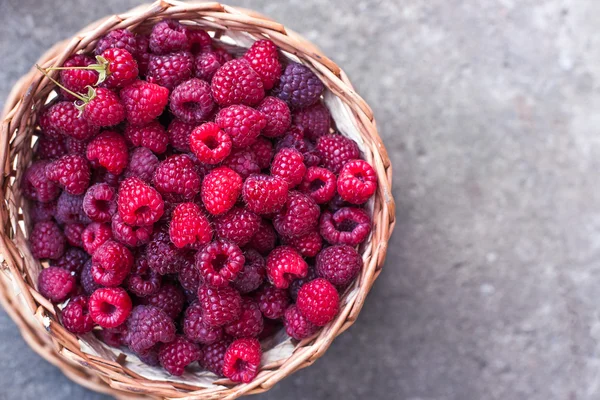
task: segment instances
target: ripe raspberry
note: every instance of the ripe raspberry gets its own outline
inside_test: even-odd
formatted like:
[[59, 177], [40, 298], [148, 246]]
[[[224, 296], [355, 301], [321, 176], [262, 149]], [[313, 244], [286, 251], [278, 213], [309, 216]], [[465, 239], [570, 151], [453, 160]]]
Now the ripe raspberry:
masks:
[[67, 137], [66, 140], [67, 153], [70, 154], [79, 155], [85, 157], [87, 150], [88, 140], [77, 140], [71, 137]]
[[248, 245], [253, 248], [263, 255], [267, 255], [270, 251], [274, 249], [277, 241], [277, 237], [274, 229], [271, 223], [264, 219], [263, 219], [260, 224], [257, 232]]
[[88, 162], [85, 158], [75, 155], [66, 155], [52, 162], [46, 166], [46, 177], [51, 181], [56, 182], [70, 194], [76, 195], [80, 195], [84, 193], [89, 185], [91, 174]]
[[43, 203], [49, 202], [56, 199], [61, 193], [60, 188], [46, 176], [46, 168], [50, 163], [44, 159], [39, 161], [36, 161], [28, 167], [23, 176], [23, 192], [26, 197], [31, 200], [37, 200]]
[[120, 93], [120, 97], [126, 110], [127, 120], [131, 125], [142, 126], [148, 124], [162, 113], [169, 100], [169, 90], [156, 84], [139, 80], [123, 88]]
[[155, 367], [160, 365], [160, 361], [159, 359], [158, 352], [161, 346], [162, 345], [158, 344], [148, 349], [136, 354], [141, 361], [146, 364], [151, 366], [155, 366]]
[[143, 297], [153, 295], [157, 293], [161, 287], [162, 277], [153, 271], [148, 267], [148, 263], [145, 257], [141, 256], [135, 262], [132, 270], [126, 282], [126, 287], [134, 294], [140, 297]]
[[181, 376], [184, 372], [186, 366], [198, 360], [202, 356], [202, 352], [199, 346], [182, 336], [177, 336], [177, 338], [172, 342], [162, 345], [158, 354], [160, 364], [169, 374], [176, 376]]
[[95, 93], [88, 102], [85, 103], [83, 110], [83, 117], [90, 125], [98, 127], [110, 127], [118, 124], [124, 120], [126, 115], [124, 106], [117, 95], [111, 90], [104, 88], [96, 88]]
[[224, 357], [227, 350], [232, 340], [228, 339], [224, 339], [213, 343], [209, 344], [203, 348], [203, 356], [200, 361], [201, 366], [209, 371], [210, 371], [219, 376], [223, 376], [223, 369]]
[[83, 210], [83, 202], [84, 196], [77, 196], [71, 195], [64, 191], [59, 197], [57, 204], [55, 218], [59, 224], [76, 223], [82, 222], [83, 223], [90, 222]]
[[124, 172], [124, 177], [136, 177], [146, 182], [151, 182], [154, 172], [159, 165], [159, 161], [158, 159], [151, 150], [145, 147], [139, 147], [134, 149], [130, 152], [129, 161], [126, 169]]
[[336, 178], [334, 173], [325, 168], [317, 167], [309, 167], [304, 176], [299, 188], [302, 192], [307, 194], [318, 204], [324, 204], [332, 200], [336, 192]]
[[238, 291], [228, 286], [217, 288], [203, 285], [198, 288], [198, 299], [202, 309], [204, 321], [208, 326], [217, 327], [225, 325], [237, 319], [241, 313], [241, 306], [242, 300]]
[[214, 287], [222, 287], [227, 286], [229, 282], [234, 280], [238, 274], [243, 268], [245, 259], [242, 252], [238, 246], [228, 241], [222, 240], [215, 240], [196, 253], [196, 267], [205, 283]]
[[209, 34], [205, 31], [201, 29], [192, 29], [188, 27], [187, 30], [187, 35], [188, 41], [190, 45], [190, 50], [193, 54], [197, 54], [205, 52], [210, 51], [212, 47], [212, 39]]
[[280, 63], [276, 45], [271, 40], [259, 40], [254, 43], [248, 51], [244, 54], [243, 58], [248, 61], [251, 67], [260, 77], [263, 83], [265, 91], [271, 89], [278, 81], [282, 72], [282, 68]]
[[265, 267], [265, 260], [255, 249], [247, 249], [244, 253], [245, 261], [243, 269], [239, 273], [235, 280], [231, 284], [240, 291], [240, 293], [245, 294], [258, 289], [264, 280], [266, 274]]
[[[58, 98], [46, 105], [39, 111], [38, 122], [42, 135], [46, 137], [53, 138], [59, 138], [62, 134], [61, 130], [59, 126], [59, 122], [61, 115], [58, 111], [59, 110], [55, 107], [58, 102]], [[63, 102], [66, 104], [67, 102]]]
[[213, 97], [218, 104], [223, 107], [240, 104], [251, 106], [258, 105], [265, 95], [264, 86], [259, 75], [251, 68], [249, 63], [246, 60], [239, 59], [226, 62], [217, 70], [213, 77], [211, 84]]
[[276, 96], [284, 101], [293, 109], [300, 109], [310, 106], [318, 101], [324, 89], [324, 85], [316, 75], [307, 67], [303, 65], [295, 63], [289, 63], [281, 76], [278, 86], [273, 89]]
[[134, 352], [139, 353], [150, 348], [158, 343], [169, 343], [176, 339], [176, 330], [175, 325], [169, 316], [163, 311], [157, 307], [146, 305], [139, 305], [133, 309], [127, 324], [128, 331], [127, 340], [129, 346]]
[[53, 159], [61, 157], [67, 153], [67, 149], [66, 144], [65, 137], [52, 138], [52, 137], [41, 136], [38, 141], [36, 147], [34, 151], [39, 159]]
[[119, 190], [118, 212], [125, 223], [136, 226], [151, 225], [159, 220], [164, 211], [164, 203], [160, 194], [153, 188], [148, 185], [140, 179], [135, 177], [128, 177], [121, 184]]
[[122, 244], [113, 240], [108, 240], [95, 251], [92, 256], [92, 274], [95, 281], [104, 286], [118, 286], [125, 280], [132, 268], [134, 260], [133, 256], [129, 249]]
[[196, 78], [192, 78], [178, 85], [172, 92], [170, 96], [170, 109], [174, 116], [185, 122], [193, 124], [199, 124], [208, 119], [214, 107], [214, 103], [210, 93], [210, 87], [208, 83]]
[[83, 248], [82, 234], [86, 226], [82, 223], [73, 223], [69, 224], [66, 224], [63, 229], [67, 242], [69, 245], [78, 247]]
[[294, 114], [292, 118], [294, 125], [301, 126], [304, 130], [305, 136], [310, 140], [314, 142], [320, 137], [329, 134], [331, 126], [331, 116], [329, 111], [323, 103], [319, 102], [302, 110], [297, 110]]
[[273, 224], [277, 232], [282, 236], [289, 238], [295, 238], [306, 234], [316, 229], [319, 222], [320, 209], [316, 203], [308, 196], [296, 191], [290, 191], [288, 197], [286, 204], [281, 212], [274, 217]]
[[203, 180], [201, 190], [201, 195], [202, 201], [208, 212], [213, 215], [218, 215], [223, 214], [232, 208], [236, 202], [241, 192], [242, 186], [242, 178], [235, 172], [229, 168], [225, 167], [220, 167], [211, 171]]
[[345, 287], [354, 280], [362, 267], [363, 263], [362, 258], [353, 247], [346, 245], [335, 245], [325, 249], [317, 256], [316, 263], [316, 271], [319, 277], [326, 279], [334, 285], [341, 288]]
[[213, 49], [212, 50], [214, 54], [216, 54], [218, 59], [221, 64], [222, 65], [230, 61], [234, 58], [232, 54], [231, 54], [224, 48], [213, 45]]
[[284, 239], [284, 243], [291, 246], [297, 250], [303, 257], [315, 257], [320, 251], [322, 247], [322, 238], [320, 234], [316, 231], [312, 231], [305, 235], [294, 238], [288, 239]]
[[83, 231], [81, 235], [82, 244], [84, 249], [88, 254], [93, 255], [97, 249], [107, 241], [112, 238], [112, 232], [109, 225], [105, 223], [94, 222], [88, 225]]
[[218, 57], [215, 53], [211, 52], [205, 52], [197, 55], [194, 61], [194, 76], [205, 81], [210, 82], [216, 72], [221, 66]]
[[334, 286], [328, 281], [322, 278], [318, 278], [303, 285], [300, 289], [297, 300], [297, 306], [299, 311], [308, 321], [317, 326], [324, 326], [335, 318], [339, 308], [339, 298], [338, 293]]
[[90, 314], [94, 322], [104, 328], [114, 328], [124, 323], [127, 319], [132, 309], [132, 303], [130, 298], [125, 289], [118, 287], [112, 288], [101, 288], [97, 290], [90, 296], [88, 305]]
[[157, 154], [161, 154], [166, 151], [169, 142], [169, 138], [163, 126], [157, 121], [152, 121], [147, 125], [140, 127], [133, 126], [128, 124], [125, 128], [124, 134], [126, 139], [135, 146], [141, 146], [149, 149]]
[[99, 40], [94, 51], [95, 55], [100, 55], [108, 49], [113, 48], [118, 48], [127, 50], [130, 54], [137, 54], [137, 44], [136, 38], [133, 33], [125, 29], [118, 29], [108, 33]]
[[189, 148], [196, 156], [200, 162], [211, 164], [217, 164], [224, 160], [230, 154], [232, 146], [231, 138], [214, 122], [207, 122], [195, 128], [189, 136]]
[[153, 234], [151, 241], [146, 245], [145, 253], [150, 269], [162, 275], [178, 273], [180, 266], [183, 255], [170, 241], [168, 232], [158, 231]]
[[86, 295], [90, 295], [98, 289], [103, 287], [97, 283], [93, 280], [92, 271], [92, 262], [91, 257], [85, 264], [82, 271], [80, 278], [80, 283]]
[[51, 221], [56, 213], [56, 201], [46, 202], [48, 203], [43, 203], [35, 201], [28, 204], [28, 214], [30, 218], [33, 223], [48, 221]]
[[190, 152], [190, 147], [189, 140], [191, 133], [195, 126], [194, 124], [189, 124], [178, 119], [173, 119], [169, 125], [167, 130], [167, 134], [169, 138], [169, 142], [175, 150], [183, 152]]
[[130, 84], [138, 78], [138, 65], [132, 53], [125, 49], [117, 48], [111, 48], [106, 50], [102, 53], [102, 57], [108, 61], [107, 71], [108, 73], [104, 83], [105, 86], [112, 89], [121, 88]]
[[169, 230], [171, 240], [176, 247], [181, 248], [188, 247], [197, 249], [211, 241], [213, 233], [211, 228], [210, 223], [198, 205], [194, 203], [180, 203], [173, 212]]
[[111, 329], [104, 328], [101, 330], [97, 330], [93, 333], [102, 341], [106, 344], [110, 346], [119, 348], [126, 345], [125, 338], [127, 331], [127, 327], [125, 323], [115, 328], [109, 328]]
[[81, 249], [72, 247], [66, 250], [64, 254], [58, 259], [54, 262], [50, 266], [62, 268], [72, 273], [72, 276], [79, 277], [83, 268], [85, 264], [89, 258], [89, 255]]
[[275, 154], [271, 167], [271, 174], [281, 178], [287, 182], [290, 189], [298, 185], [301, 181], [306, 171], [306, 167], [304, 163], [304, 158], [302, 154], [294, 149], [288, 148], [284, 148]]
[[288, 192], [288, 187], [286, 182], [281, 178], [274, 176], [256, 174], [250, 176], [244, 183], [242, 191], [242, 195], [248, 209], [258, 214], [272, 214], [281, 211], [287, 200]]
[[276, 152], [284, 148], [291, 148], [296, 150], [304, 154], [309, 150], [309, 144], [311, 143], [304, 139], [304, 129], [298, 126], [292, 125], [283, 137], [279, 138], [276, 142], [276, 146], [275, 148]]
[[377, 179], [376, 174], [372, 167], [364, 160], [357, 159], [347, 162], [341, 169], [337, 182], [337, 190], [343, 200], [353, 204], [363, 204], [374, 194], [377, 188]]
[[269, 167], [274, 154], [273, 148], [273, 144], [267, 138], [259, 137], [255, 143], [250, 146], [250, 151], [256, 155], [256, 161], [260, 169], [265, 169]]
[[200, 190], [200, 179], [195, 170], [193, 162], [187, 155], [173, 155], [161, 162], [155, 171], [153, 179], [153, 183], [156, 189], [162, 194], [171, 194], [178, 195], [185, 199], [192, 199]]
[[292, 304], [286, 311], [284, 317], [284, 324], [287, 334], [291, 337], [297, 340], [302, 340], [311, 336], [317, 332], [319, 328], [310, 322], [301, 314], [296, 306]]
[[269, 255], [267, 259], [266, 269], [269, 280], [276, 288], [284, 289], [288, 288], [289, 284], [295, 279], [302, 278], [306, 276], [308, 270], [308, 266], [298, 251], [289, 246], [280, 246], [273, 250]]
[[223, 329], [219, 327], [211, 327], [206, 324], [202, 315], [202, 308], [198, 301], [194, 302], [186, 309], [182, 324], [183, 328], [182, 328], [185, 335], [188, 339], [196, 343], [209, 344], [219, 341], [223, 338]]
[[74, 291], [76, 286], [76, 282], [74, 276], [68, 271], [64, 269], [56, 267], [49, 267], [41, 271], [38, 277], [38, 289], [40, 294], [54, 303], [60, 303], [67, 299]]
[[340, 209], [333, 214], [329, 211], [325, 211], [321, 216], [319, 226], [320, 233], [325, 240], [331, 244], [344, 244], [352, 246], [357, 246], [365, 240], [371, 231], [371, 220], [367, 212], [358, 208], [345, 207]]
[[168, 316], [174, 320], [176, 319], [183, 309], [185, 298], [184, 294], [180, 287], [172, 284], [163, 284], [157, 292], [144, 298], [143, 303], [147, 305], [151, 305], [159, 308], [165, 312]]
[[46, 222], [39, 222], [35, 224], [30, 234], [29, 239], [30, 246], [33, 256], [39, 259], [49, 258], [50, 259], [57, 259], [61, 257], [65, 250], [65, 238], [62, 232], [56, 223], [50, 221]]
[[77, 140], [86, 140], [98, 133], [99, 128], [90, 124], [77, 108], [73, 102], [67, 101], [63, 101], [53, 104], [40, 118], [40, 125], [44, 133], [51, 131], [68, 136]]
[[336, 193], [331, 201], [327, 204], [327, 208], [332, 212], [335, 212], [342, 208], [354, 206], [350, 204], [345, 201]]
[[289, 294], [293, 302], [297, 301], [297, 296], [300, 289], [304, 284], [310, 282], [318, 277], [315, 271], [314, 266], [309, 266], [309, 270], [305, 278], [299, 279], [294, 280], [290, 285], [288, 289]]
[[116, 212], [117, 208], [116, 199], [116, 190], [106, 183], [99, 183], [89, 187], [83, 199], [83, 210], [88, 217], [93, 221], [98, 222], [108, 222]]
[[360, 158], [360, 155], [358, 147], [354, 141], [341, 135], [330, 134], [321, 137], [317, 140], [316, 149], [321, 157], [321, 161], [324, 167], [336, 174], [340, 171], [342, 167], [347, 161]]
[[89, 332], [94, 328], [94, 323], [88, 309], [88, 299], [84, 296], [78, 296], [71, 299], [66, 307], [62, 310], [62, 323], [65, 328], [71, 332], [77, 334], [84, 334]]
[[156, 54], [165, 54], [185, 50], [189, 50], [190, 46], [187, 29], [181, 24], [174, 20], [165, 20], [156, 24], [151, 32], [149, 46], [151, 51]]
[[252, 238], [258, 230], [261, 220], [261, 218], [256, 214], [244, 208], [234, 207], [228, 212], [217, 217], [213, 220], [215, 228], [216, 237], [230, 241], [241, 247], [246, 245]]
[[134, 55], [136, 59], [138, 66], [139, 73], [140, 77], [144, 77], [147, 73], [150, 57], [151, 55], [149, 51], [149, 36], [143, 35], [136, 35], [136, 52]]
[[284, 289], [279, 289], [269, 285], [265, 285], [260, 289], [256, 295], [256, 300], [263, 315], [269, 319], [281, 319], [290, 303], [288, 291]]
[[260, 112], [244, 105], [232, 105], [219, 111], [216, 116], [215, 121], [231, 138], [234, 147], [245, 147], [254, 143], [257, 139], [261, 131], [266, 125], [267, 120]]
[[253, 338], [236, 339], [228, 348], [224, 356], [223, 369], [223, 375], [234, 382], [238, 382], [249, 383], [255, 378], [258, 373], [262, 354], [259, 341]]
[[[87, 86], [94, 86], [98, 80], [99, 73], [95, 70], [75, 69], [67, 69], [63, 70], [60, 70], [60, 83], [67, 89], [78, 94], [87, 94]], [[63, 65], [64, 68], [79, 67], [86, 67], [97, 62], [93, 57], [81, 54], [75, 54], [66, 60]], [[63, 97], [67, 100], [72, 101], [77, 98], [61, 88], [60, 91]]]
[[275, 97], [268, 96], [255, 108], [265, 116], [267, 123], [262, 132], [263, 135], [270, 138], [274, 138], [283, 136], [290, 126], [291, 120], [291, 114], [289, 108], [285, 102]]
[[244, 298], [242, 301], [242, 310], [239, 318], [235, 321], [225, 326], [225, 333], [236, 338], [245, 338], [256, 337], [263, 331], [263, 317], [258, 305], [255, 301], [249, 298]]
[[182, 51], [183, 52], [172, 53], [164, 55], [154, 55], [150, 56], [147, 74], [147, 81], [167, 88], [172, 91], [178, 85], [191, 77], [194, 63], [194, 57], [190, 52]]
[[122, 135], [113, 131], [105, 131], [90, 141], [87, 148], [87, 158], [96, 166], [98, 165], [104, 167], [109, 172], [118, 175], [124, 170], [127, 165], [129, 156], [126, 142]]
[[153, 231], [153, 225], [143, 226], [132, 226], [125, 223], [117, 212], [112, 218], [111, 226], [114, 239], [130, 247], [136, 247], [141, 246], [149, 242]]
[[249, 176], [260, 172], [260, 169], [256, 155], [248, 148], [238, 148], [233, 150], [229, 156], [224, 160], [222, 165], [229, 167], [236, 172], [245, 180]]
[[182, 287], [186, 292], [194, 292], [195, 297], [201, 280], [199, 271], [195, 268], [195, 257], [191, 253], [185, 255], [181, 260], [181, 266], [177, 276], [178, 280]]

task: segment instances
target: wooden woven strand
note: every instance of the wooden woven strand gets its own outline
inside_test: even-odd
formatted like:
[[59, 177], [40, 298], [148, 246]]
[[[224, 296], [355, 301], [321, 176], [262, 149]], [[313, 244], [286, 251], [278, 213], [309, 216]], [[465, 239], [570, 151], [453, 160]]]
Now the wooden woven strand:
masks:
[[391, 189], [392, 171], [390, 160], [378, 133], [372, 111], [363, 99], [355, 92], [347, 75], [315, 46], [284, 26], [251, 10], [232, 7], [215, 2], [187, 3], [174, 0], [161, 0], [149, 5], [141, 6], [122, 14], [104, 18], [89, 25], [71, 39], [56, 44], [41, 57], [38, 65], [60, 65], [73, 53], [91, 51], [99, 38], [115, 28], [147, 32], [155, 22], [163, 18], [174, 18], [214, 32], [216, 38], [231, 31], [244, 32], [255, 40], [266, 38], [273, 40], [282, 50], [296, 57], [315, 72], [330, 91], [340, 99], [348, 109], [354, 125], [363, 137], [365, 157], [377, 171], [379, 187], [373, 204], [373, 233], [362, 249], [364, 267], [355, 283], [345, 292], [341, 309], [337, 318], [312, 337], [299, 342], [290, 358], [264, 365], [256, 379], [252, 383], [235, 385], [227, 380], [216, 381], [220, 386], [207, 388], [195, 386], [193, 382], [184, 383], [148, 380], [120, 363], [85, 353], [80, 348], [78, 339], [56, 322], [56, 308], [34, 289], [40, 266], [31, 254], [19, 221], [30, 222], [19, 212], [24, 205], [19, 184], [21, 176], [31, 161], [31, 138], [36, 122], [36, 114], [54, 87], [34, 69], [16, 83], [6, 101], [1, 128], [0, 162], [3, 166], [0, 215], [0, 253], [2, 257], [2, 270], [0, 274], [0, 302], [17, 325], [29, 346], [51, 363], [61, 369], [65, 375], [82, 386], [126, 400], [141, 399], [234, 399], [243, 395], [264, 392], [288, 375], [311, 364], [324, 354], [334, 339], [354, 323], [375, 280], [381, 271], [387, 248], [387, 243], [395, 224], [395, 207]]

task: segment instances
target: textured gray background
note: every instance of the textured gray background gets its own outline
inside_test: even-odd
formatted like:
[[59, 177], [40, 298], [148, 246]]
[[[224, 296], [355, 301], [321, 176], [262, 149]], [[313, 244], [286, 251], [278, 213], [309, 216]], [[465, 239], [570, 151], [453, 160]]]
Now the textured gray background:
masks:
[[[396, 399], [429, 400], [523, 399], [600, 399], [600, 326], [597, 310], [600, 281], [600, 134], [600, 35], [600, 2], [592, 0], [428, 0], [337, 1], [297, 0], [286, 2], [264, 1], [230, 1], [261, 11], [309, 37], [346, 70], [360, 92], [373, 108], [393, 162], [398, 221], [385, 270], [372, 292], [357, 323], [334, 343], [327, 355], [311, 367], [293, 375], [260, 399]], [[138, 2], [131, 0], [69, 1], [0, 0], [0, 89], [4, 94], [48, 46], [102, 15], [122, 11]], [[0, 399], [102, 399], [70, 383], [53, 367], [40, 359], [26, 346], [6, 314], [0, 313]]]

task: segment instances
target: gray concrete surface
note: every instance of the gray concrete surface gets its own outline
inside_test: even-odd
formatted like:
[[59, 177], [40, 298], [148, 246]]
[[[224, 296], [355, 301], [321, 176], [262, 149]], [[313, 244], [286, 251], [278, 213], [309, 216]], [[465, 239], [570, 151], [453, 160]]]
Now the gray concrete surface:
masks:
[[[592, 0], [428, 0], [335, 1], [303, 0], [287, 1], [230, 1], [262, 11], [312, 39], [348, 72], [358, 89], [375, 111], [382, 136], [393, 160], [398, 222], [384, 273], [375, 286], [356, 325], [335, 342], [326, 356], [313, 366], [290, 377], [260, 399], [347, 399], [474, 400], [482, 399], [591, 400], [600, 398], [600, 323], [597, 310], [600, 287], [600, 71], [600, 3]], [[99, 16], [124, 10], [137, 2], [132, 0], [74, 1], [1, 0], [0, 5], [0, 89], [4, 94], [47, 47]], [[76, 386], [27, 348], [7, 315], [0, 312], [0, 399], [104, 399]]]

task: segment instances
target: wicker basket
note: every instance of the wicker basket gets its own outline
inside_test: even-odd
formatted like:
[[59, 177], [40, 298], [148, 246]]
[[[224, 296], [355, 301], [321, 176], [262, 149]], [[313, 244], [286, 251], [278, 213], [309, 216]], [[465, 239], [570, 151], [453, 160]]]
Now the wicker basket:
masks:
[[174, 379], [141, 365], [131, 354], [123, 354], [102, 344], [92, 336], [78, 338], [64, 329], [57, 321], [57, 312], [54, 306], [35, 290], [40, 265], [30, 252], [26, 239], [30, 224], [19, 183], [25, 169], [31, 161], [36, 112], [46, 101], [54, 86], [34, 69], [17, 83], [7, 99], [2, 126], [2, 143], [0, 157], [3, 166], [0, 216], [2, 224], [0, 239], [3, 272], [0, 276], [0, 301], [20, 329], [24, 338], [37, 353], [59, 368], [71, 379], [88, 388], [120, 398], [184, 399], [233, 399], [243, 395], [263, 392], [294, 371], [309, 365], [322, 356], [335, 338], [354, 323], [362, 307], [366, 297], [384, 262], [388, 240], [395, 222], [395, 207], [391, 192], [392, 170], [385, 148], [378, 135], [371, 109], [355, 91], [344, 72], [310, 43], [284, 26], [254, 12], [215, 3], [183, 3], [171, 0], [163, 0], [91, 24], [69, 41], [58, 43], [37, 62], [42, 66], [59, 65], [74, 52], [92, 50], [97, 39], [111, 30], [123, 28], [145, 33], [160, 18], [174, 18], [204, 28], [225, 42], [246, 47], [259, 38], [270, 38], [283, 50], [285, 55], [310, 67], [322, 80], [327, 88], [324, 98], [341, 133], [351, 137], [358, 143], [366, 160], [370, 162], [378, 173], [379, 189], [369, 206], [373, 216], [373, 231], [366, 244], [360, 248], [365, 264], [360, 276], [342, 296], [341, 310], [338, 317], [313, 337], [299, 342], [293, 342], [280, 333], [269, 343], [262, 343], [266, 348], [260, 374], [250, 384], [236, 384], [203, 372], [191, 373], [180, 379]]

